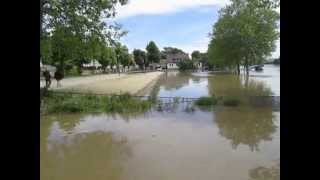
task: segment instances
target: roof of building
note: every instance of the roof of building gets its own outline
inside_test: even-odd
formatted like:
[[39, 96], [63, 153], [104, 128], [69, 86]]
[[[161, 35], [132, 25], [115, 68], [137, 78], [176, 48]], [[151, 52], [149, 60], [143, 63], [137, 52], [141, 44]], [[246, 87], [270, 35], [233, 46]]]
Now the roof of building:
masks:
[[179, 52], [178, 53], [174, 53], [174, 54], [171, 53], [166, 55], [167, 58], [166, 59], [167, 63], [176, 63], [181, 60], [185, 60], [189, 59], [189, 57], [187, 53], [183, 53]]

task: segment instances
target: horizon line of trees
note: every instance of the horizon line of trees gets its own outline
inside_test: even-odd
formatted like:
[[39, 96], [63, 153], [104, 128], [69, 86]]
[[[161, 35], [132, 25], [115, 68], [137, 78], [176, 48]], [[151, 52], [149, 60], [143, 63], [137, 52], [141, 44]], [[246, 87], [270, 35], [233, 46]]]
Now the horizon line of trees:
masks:
[[[178, 53], [189, 54], [178, 48], [174, 47], [164, 47], [162, 51], [159, 51], [159, 49], [155, 43], [154, 41], [150, 41], [147, 45], [145, 51], [140, 49], [134, 49], [133, 51], [133, 55], [135, 63], [139, 66], [139, 68], [143, 70], [147, 68], [150, 64], [155, 63], [160, 63], [160, 60], [165, 59], [166, 59], [168, 54], [176, 54]], [[193, 51], [191, 55], [191, 59], [190, 63], [184, 64], [186, 63], [178, 63], [182, 68], [183, 69], [194, 69], [194, 67], [193, 63], [197, 62], [201, 62], [204, 66], [208, 66], [209, 64], [208, 60], [208, 56], [206, 52], [202, 53], [200, 51], [196, 50], [194, 51]]]

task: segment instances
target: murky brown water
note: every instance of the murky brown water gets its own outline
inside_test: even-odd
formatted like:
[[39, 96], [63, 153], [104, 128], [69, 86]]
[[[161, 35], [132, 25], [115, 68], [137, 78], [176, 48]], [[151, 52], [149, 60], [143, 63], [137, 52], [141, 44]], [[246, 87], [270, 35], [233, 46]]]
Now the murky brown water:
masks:
[[[212, 109], [195, 109], [195, 111], [185, 111], [186, 104], [179, 104], [175, 107], [166, 111], [160, 111], [156, 108], [145, 114], [124, 117], [119, 115], [91, 114], [53, 115], [41, 118], [41, 161], [41, 180], [86, 180], [91, 179], [102, 180], [163, 180], [167, 179], [180, 180], [208, 179], [219, 180], [244, 180], [279, 179], [280, 171], [280, 113], [269, 106], [257, 107], [250, 106], [230, 107], [216, 107]], [[198, 97], [211, 94], [222, 95], [241, 95], [246, 96], [247, 94], [264, 95], [271, 94], [280, 95], [279, 82], [279, 68], [272, 66], [266, 66], [264, 73], [255, 73], [247, 79], [228, 75], [210, 75], [203, 73], [185, 74], [172, 72], [162, 78], [152, 93], [161, 96], [173, 96]]]

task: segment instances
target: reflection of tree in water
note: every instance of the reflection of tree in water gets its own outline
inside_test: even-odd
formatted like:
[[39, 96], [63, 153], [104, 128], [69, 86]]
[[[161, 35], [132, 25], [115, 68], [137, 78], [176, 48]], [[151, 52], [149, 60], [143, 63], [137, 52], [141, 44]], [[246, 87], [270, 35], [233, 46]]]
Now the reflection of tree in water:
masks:
[[261, 141], [267, 141], [272, 140], [271, 135], [275, 132], [277, 127], [274, 123], [274, 117], [271, 108], [257, 108], [253, 109], [248, 107], [240, 107], [238, 108], [225, 108], [220, 111], [215, 111], [215, 119], [216, 123], [219, 128], [219, 133], [224, 137], [230, 140], [233, 148], [235, 149], [239, 144], [248, 145], [252, 151], [259, 150], [258, 146]]
[[210, 94], [214, 94], [218, 96], [266, 96], [271, 95], [271, 91], [270, 88], [266, 87], [266, 83], [262, 82], [252, 79], [248, 79], [250, 78], [246, 76], [226, 75], [215, 75], [208, 78], [208, 82], [209, 90]]
[[[116, 140], [111, 133], [99, 132], [92, 132], [94, 133], [83, 134], [77, 134], [72, 137], [66, 137], [71, 139], [64, 143], [59, 143], [49, 142], [54, 144], [52, 149], [41, 153], [40, 161], [41, 163], [41, 179], [72, 180], [70, 179], [84, 180], [93, 179], [97, 180], [101, 179], [121, 179], [123, 168], [122, 163], [131, 155], [130, 149], [127, 143], [127, 139]], [[40, 144], [44, 150], [45, 148], [45, 144]]]
[[200, 77], [194, 76], [192, 76], [190, 72], [167, 72], [161, 79], [161, 86], [163, 86], [165, 90], [174, 90], [182, 88], [184, 86], [189, 84], [189, 80], [191, 79], [195, 82], [200, 82]]
[[248, 180], [280, 180], [280, 164], [277, 164], [277, 165], [270, 167], [266, 167], [260, 166], [250, 170], [249, 173], [250, 179]]
[[196, 107], [193, 101], [179, 97], [176, 97], [172, 98], [159, 98], [157, 103], [154, 109], [159, 112], [174, 113], [178, 112], [176, 111], [193, 114], [196, 110]]
[[59, 123], [60, 127], [66, 131], [70, 131], [71, 130], [79, 124], [84, 118], [85, 117], [89, 115], [95, 116], [96, 115], [98, 116], [105, 115], [113, 119], [119, 119], [128, 122], [132, 119], [146, 115], [150, 111], [144, 111], [146, 112], [141, 111], [137, 112], [119, 113], [99, 113], [93, 114], [95, 113], [87, 114], [76, 114], [78, 113], [70, 114], [66, 114], [54, 116]]

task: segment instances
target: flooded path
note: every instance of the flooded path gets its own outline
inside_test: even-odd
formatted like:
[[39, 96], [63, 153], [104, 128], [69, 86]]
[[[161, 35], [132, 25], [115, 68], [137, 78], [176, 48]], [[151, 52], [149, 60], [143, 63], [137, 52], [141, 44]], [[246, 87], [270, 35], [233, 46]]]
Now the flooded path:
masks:
[[[40, 145], [41, 157], [41, 180], [85, 180], [89, 179], [128, 180], [162, 180], [166, 179], [183, 180], [206, 179], [229, 180], [280, 179], [280, 112], [268, 106], [258, 107], [250, 106], [228, 107], [216, 107], [209, 109], [200, 109], [196, 107], [191, 111], [187, 111], [188, 104], [176, 104], [169, 109], [161, 110], [155, 107], [145, 114], [125, 115], [90, 114], [71, 114], [44, 116], [41, 120], [41, 140]], [[162, 77], [154, 88], [145, 90], [144, 94], [153, 94], [157, 96], [171, 96], [198, 97], [212, 95], [269, 95], [280, 96], [280, 68], [272, 65], [266, 65], [263, 72], [254, 73], [248, 78], [229, 75], [213, 75], [205, 73], [197, 73], [187, 74], [175, 72], [170, 72]]]

